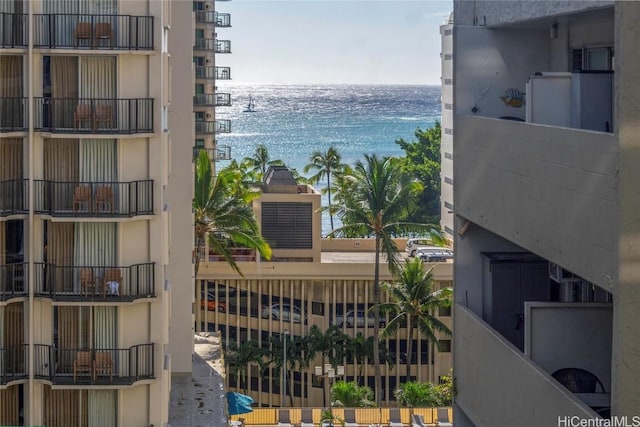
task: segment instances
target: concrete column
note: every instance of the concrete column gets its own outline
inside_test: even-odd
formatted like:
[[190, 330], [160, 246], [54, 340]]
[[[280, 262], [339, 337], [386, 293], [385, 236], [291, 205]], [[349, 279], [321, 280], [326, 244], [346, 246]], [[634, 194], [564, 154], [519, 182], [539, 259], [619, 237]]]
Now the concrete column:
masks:
[[637, 24], [640, 19], [640, 3], [620, 1], [615, 4], [615, 108], [614, 128], [619, 138], [619, 230], [618, 258], [619, 262], [619, 283], [614, 298], [612, 371], [612, 415], [637, 415], [640, 407], [640, 334], [638, 330], [640, 323], [640, 193], [637, 186], [640, 181], [640, 87], [640, 28]]

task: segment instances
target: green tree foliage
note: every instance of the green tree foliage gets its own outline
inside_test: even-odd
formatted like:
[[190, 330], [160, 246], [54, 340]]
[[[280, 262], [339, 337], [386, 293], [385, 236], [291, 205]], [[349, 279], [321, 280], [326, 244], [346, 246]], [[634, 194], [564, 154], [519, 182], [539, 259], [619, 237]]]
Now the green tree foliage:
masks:
[[380, 304], [379, 309], [381, 313], [390, 313], [389, 321], [379, 334], [382, 338], [395, 335], [399, 327], [406, 325], [408, 331], [407, 350], [407, 378], [411, 379], [411, 359], [414, 330], [417, 326], [418, 331], [432, 343], [439, 347], [439, 342], [436, 332], [449, 336], [451, 332], [448, 327], [436, 317], [436, 311], [441, 307], [451, 307], [452, 291], [449, 287], [437, 290], [433, 274], [433, 267], [427, 271], [424, 270], [422, 260], [416, 257], [407, 262], [400, 270], [394, 273], [395, 282], [382, 284], [388, 294], [390, 302]]
[[409, 215], [408, 220], [413, 222], [438, 224], [440, 220], [441, 154], [440, 150], [441, 144], [441, 124], [437, 121], [433, 127], [423, 130], [418, 128], [415, 132], [416, 141], [407, 142], [403, 139], [395, 140], [405, 153], [405, 157], [400, 157], [400, 166], [403, 172], [419, 180], [423, 186], [417, 206]]
[[451, 375], [443, 377], [443, 383], [436, 385], [430, 382], [422, 383], [410, 381], [402, 384], [393, 392], [396, 399], [401, 406], [413, 408], [418, 407], [437, 407], [450, 406], [452, 402], [452, 386]]
[[251, 200], [255, 199], [259, 194], [236, 184], [242, 181], [235, 170], [223, 170], [217, 177], [213, 176], [210, 160], [205, 150], [201, 150], [196, 163], [194, 195], [192, 206], [194, 222], [196, 246], [195, 257], [195, 276], [197, 277], [201, 257], [204, 250], [205, 239], [208, 239], [209, 247], [218, 254], [220, 254], [235, 271], [241, 274], [240, 270], [231, 253], [231, 247], [235, 245], [255, 249], [266, 259], [271, 259], [271, 249], [265, 240], [261, 237], [257, 220], [250, 205]]
[[[329, 236], [338, 235], [354, 236], [353, 235], [371, 236], [375, 237], [375, 249], [373, 307], [375, 320], [379, 318], [380, 290], [380, 261], [381, 253], [385, 255], [391, 273], [398, 271], [399, 263], [399, 253], [393, 237], [402, 231], [426, 231], [431, 234], [438, 234], [433, 225], [412, 223], [405, 221], [415, 204], [415, 195], [422, 188], [418, 182], [407, 179], [407, 175], [400, 172], [392, 158], [379, 158], [375, 155], [364, 155], [364, 161], [358, 161], [350, 174], [343, 177], [346, 190], [340, 193], [343, 204], [340, 214], [343, 226], [333, 231]], [[382, 383], [381, 379], [379, 342], [376, 338], [374, 342], [375, 400], [379, 407], [382, 396]], [[374, 322], [374, 336], [379, 337], [379, 322]]]
[[271, 158], [267, 148], [264, 144], [259, 144], [255, 150], [253, 156], [244, 158], [241, 162], [247, 164], [254, 176], [257, 182], [262, 181], [269, 166], [284, 166], [283, 160], [271, 160]]
[[322, 190], [328, 195], [328, 204], [327, 209], [330, 216], [330, 224], [332, 231], [334, 228], [333, 218], [334, 212], [332, 201], [332, 183], [331, 179], [334, 175], [339, 174], [344, 170], [345, 166], [341, 161], [341, 155], [335, 147], [331, 146], [326, 152], [316, 151], [312, 153], [309, 159], [309, 163], [304, 168], [304, 173], [314, 170], [317, 171], [315, 175], [309, 177], [307, 181], [311, 184], [317, 183], [326, 178], [327, 187]]
[[259, 365], [261, 370], [266, 366], [265, 359], [268, 353], [265, 349], [261, 348], [255, 340], [250, 340], [244, 342], [239, 345], [235, 342], [230, 342], [225, 354], [225, 363], [229, 369], [229, 374], [236, 377], [237, 383], [243, 390], [246, 395], [247, 392], [247, 377], [250, 364], [255, 363]]
[[355, 382], [337, 381], [331, 388], [331, 403], [333, 407], [346, 407], [350, 408], [357, 407], [371, 407], [376, 405], [372, 402], [373, 392], [369, 386], [360, 386]]

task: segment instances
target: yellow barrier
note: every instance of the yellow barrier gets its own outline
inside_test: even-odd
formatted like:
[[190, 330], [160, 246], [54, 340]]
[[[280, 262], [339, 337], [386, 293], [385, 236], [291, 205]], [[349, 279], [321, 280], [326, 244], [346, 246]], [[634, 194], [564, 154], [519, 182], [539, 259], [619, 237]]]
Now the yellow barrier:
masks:
[[[238, 420], [243, 417], [245, 426], [277, 426], [279, 408], [255, 408], [253, 412], [241, 415], [235, 415], [230, 418], [233, 420]], [[389, 408], [355, 408], [355, 414], [357, 423], [362, 426], [368, 426], [372, 424], [376, 424], [389, 425]], [[412, 412], [423, 416], [425, 424], [435, 425], [437, 418], [437, 408], [414, 408]], [[301, 408], [282, 408], [289, 411], [290, 420], [292, 424], [299, 425], [301, 421]], [[411, 425], [411, 408], [400, 408], [401, 422], [407, 425]], [[313, 415], [313, 421], [316, 426], [320, 424], [323, 408], [311, 408]], [[344, 419], [344, 412], [343, 408], [333, 408], [332, 413], [341, 419]], [[452, 408], [448, 406], [449, 418], [452, 421]]]

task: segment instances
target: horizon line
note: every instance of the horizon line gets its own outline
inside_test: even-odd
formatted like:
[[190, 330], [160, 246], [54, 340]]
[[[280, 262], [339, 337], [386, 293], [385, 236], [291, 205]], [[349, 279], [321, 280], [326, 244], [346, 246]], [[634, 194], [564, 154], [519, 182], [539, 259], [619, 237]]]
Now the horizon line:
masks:
[[382, 83], [376, 82], [370, 83], [364, 82], [366, 83], [358, 82], [360, 83], [348, 82], [294, 82], [290, 83], [268, 82], [237, 82], [232, 80], [228, 80], [223, 82], [219, 82], [220, 86], [229, 85], [272, 85], [277, 86], [312, 85], [362, 85], [397, 86], [442, 86], [441, 82], [437, 84], [431, 83]]

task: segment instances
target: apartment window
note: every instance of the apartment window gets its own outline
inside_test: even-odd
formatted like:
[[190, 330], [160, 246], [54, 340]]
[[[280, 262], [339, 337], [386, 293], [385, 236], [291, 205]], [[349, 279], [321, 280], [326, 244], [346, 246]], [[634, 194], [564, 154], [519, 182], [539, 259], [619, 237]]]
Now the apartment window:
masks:
[[197, 149], [204, 148], [204, 139], [196, 139], [195, 142], [195, 146]]
[[452, 85], [453, 83], [453, 79], [444, 79], [444, 84], [447, 85]]
[[195, 121], [198, 122], [204, 122], [205, 120], [205, 112], [195, 112]]
[[445, 226], [444, 228], [445, 232], [449, 234], [449, 235], [453, 235], [454, 233], [453, 229], [449, 228], [451, 227]]
[[444, 31], [444, 35], [447, 36], [448, 36], [452, 35], [452, 31], [451, 29], [447, 29]]
[[445, 54], [444, 57], [445, 60], [452, 60], [453, 58], [453, 54]]
[[571, 72], [590, 71], [606, 71], [613, 70], [614, 56], [614, 51], [612, 47], [606, 46], [602, 46], [598, 47], [587, 47], [579, 49], [573, 49], [571, 53]]
[[453, 185], [453, 179], [448, 177], [445, 177], [444, 182], [448, 184]]
[[453, 157], [452, 153], [445, 152], [445, 156], [444, 154], [445, 159], [447, 159], [452, 160], [453, 158]]
[[444, 105], [444, 109], [448, 110], [452, 110], [453, 109], [453, 105], [450, 103], [445, 103]]
[[194, 56], [193, 59], [193, 63], [197, 66], [204, 66], [205, 64], [205, 58], [200, 56]]
[[313, 302], [313, 300], [311, 306], [312, 310], [312, 314], [315, 315], [325, 316], [324, 315], [324, 303], [320, 302]]
[[453, 210], [453, 206], [450, 202], [446, 202], [445, 200], [444, 205], [447, 209]]
[[449, 339], [445, 339], [447, 340], [439, 340], [439, 352], [442, 353], [450, 353], [451, 351], [451, 340]]
[[445, 134], [449, 135], [453, 135], [453, 129], [449, 128], [445, 128], [444, 130]]

